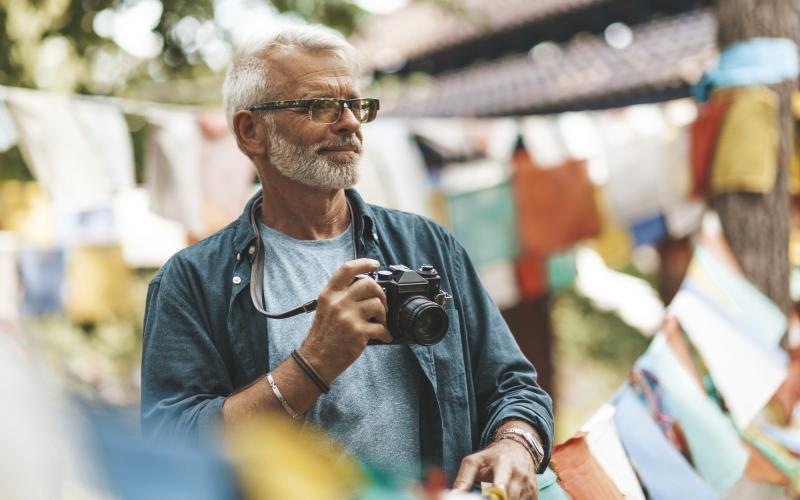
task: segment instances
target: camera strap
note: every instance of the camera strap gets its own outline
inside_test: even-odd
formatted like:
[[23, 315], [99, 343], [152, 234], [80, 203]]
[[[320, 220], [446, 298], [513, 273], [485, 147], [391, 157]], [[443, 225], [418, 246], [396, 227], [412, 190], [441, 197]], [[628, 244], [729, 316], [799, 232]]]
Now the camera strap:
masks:
[[[258, 313], [272, 319], [284, 319], [304, 313], [309, 313], [315, 310], [317, 305], [317, 298], [292, 309], [282, 312], [270, 312], [265, 309], [264, 302], [264, 282], [266, 250], [262, 240], [258, 223], [258, 216], [263, 200], [263, 193], [254, 203], [250, 212], [249, 217], [252, 228], [256, 236], [255, 249], [255, 259], [251, 268], [250, 293], [252, 302]], [[357, 258], [357, 243], [354, 214], [351, 204], [346, 200], [350, 216], [350, 223], [353, 242], [354, 259]]]

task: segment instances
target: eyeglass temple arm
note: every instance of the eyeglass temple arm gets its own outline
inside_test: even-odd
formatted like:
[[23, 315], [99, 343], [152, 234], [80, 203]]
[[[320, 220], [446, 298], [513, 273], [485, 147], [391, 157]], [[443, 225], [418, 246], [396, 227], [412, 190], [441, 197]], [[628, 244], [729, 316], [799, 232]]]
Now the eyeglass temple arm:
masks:
[[248, 109], [252, 111], [257, 110], [286, 109], [291, 108], [308, 108], [312, 102], [309, 100], [293, 100], [291, 101], [281, 101], [266, 103], [262, 103], [254, 105]]

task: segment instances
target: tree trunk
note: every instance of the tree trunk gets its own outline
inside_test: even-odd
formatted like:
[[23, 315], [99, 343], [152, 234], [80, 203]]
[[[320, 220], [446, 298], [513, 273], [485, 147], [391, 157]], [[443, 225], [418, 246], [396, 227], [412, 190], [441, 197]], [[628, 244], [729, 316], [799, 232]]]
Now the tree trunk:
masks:
[[[727, 193], [715, 195], [712, 199], [712, 206], [718, 212], [725, 235], [746, 276], [788, 315], [792, 305], [789, 289], [790, 269], [788, 251], [790, 224], [790, 198], [788, 190], [788, 175], [792, 152], [793, 122], [790, 105], [791, 93], [796, 86], [792, 81], [769, 86], [780, 96], [778, 175], [772, 192], [766, 194], [746, 193]], [[716, 8], [718, 23], [718, 44], [721, 49], [736, 42], [755, 37], [789, 38], [795, 39], [798, 32], [798, 16], [792, 0], [718, 0]]]

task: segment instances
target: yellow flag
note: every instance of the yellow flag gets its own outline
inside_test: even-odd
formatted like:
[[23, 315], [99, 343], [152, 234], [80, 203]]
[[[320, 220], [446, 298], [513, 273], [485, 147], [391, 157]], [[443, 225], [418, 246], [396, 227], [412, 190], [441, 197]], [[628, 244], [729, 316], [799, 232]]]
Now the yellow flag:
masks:
[[738, 192], [769, 193], [774, 188], [778, 162], [778, 113], [779, 99], [777, 93], [766, 87], [746, 87], [740, 88], [718, 90], [714, 94], [730, 93], [731, 102], [720, 132], [713, 160], [711, 176], [711, 189], [713, 193]]
[[264, 414], [227, 429], [226, 435], [227, 449], [243, 487], [246, 498], [256, 500], [278, 499], [283, 500], [335, 500], [354, 497], [365, 483], [365, 476], [356, 461], [347, 454], [344, 449], [320, 431], [316, 431], [308, 426], [302, 427], [282, 416]]

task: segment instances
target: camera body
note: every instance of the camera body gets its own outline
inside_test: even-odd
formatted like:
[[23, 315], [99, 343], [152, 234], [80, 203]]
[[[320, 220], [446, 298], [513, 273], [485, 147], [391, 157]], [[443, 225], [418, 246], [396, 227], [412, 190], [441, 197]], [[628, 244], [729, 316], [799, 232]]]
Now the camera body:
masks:
[[[449, 321], [443, 305], [450, 296], [440, 288], [441, 279], [436, 269], [430, 265], [424, 265], [415, 271], [403, 265], [391, 265], [386, 269], [359, 275], [354, 279], [373, 279], [381, 286], [386, 296], [388, 308], [387, 313], [387, 327], [393, 338], [392, 344], [405, 344], [414, 343], [424, 345], [432, 345], [442, 340], [447, 332]], [[382, 342], [372, 340], [369, 344], [385, 344]]]

